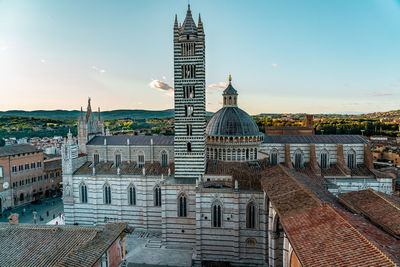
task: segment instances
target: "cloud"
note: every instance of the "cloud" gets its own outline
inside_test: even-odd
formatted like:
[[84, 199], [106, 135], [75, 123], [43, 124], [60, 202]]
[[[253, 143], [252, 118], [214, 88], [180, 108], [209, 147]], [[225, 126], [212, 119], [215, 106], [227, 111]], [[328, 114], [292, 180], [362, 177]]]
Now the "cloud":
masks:
[[273, 67], [278, 67], [278, 64], [274, 63], [270, 65]]
[[158, 80], [153, 80], [153, 81], [149, 83], [149, 86], [153, 88], [169, 92], [171, 92], [175, 89], [169, 85], [165, 82]]
[[107, 71], [104, 69], [102, 69], [95, 66], [92, 66], [92, 69], [100, 73], [104, 73]]
[[41, 59], [40, 61], [41, 63], [45, 63], [47, 61], [45, 59]]
[[393, 96], [392, 95], [394, 94], [390, 93], [374, 93], [373, 96], [376, 97]]
[[216, 89], [224, 89], [229, 85], [225, 82], [220, 82], [216, 84], [214, 83], [215, 84], [211, 84], [207, 87], [211, 88]]
[[2, 51], [6, 51], [9, 47], [5, 45], [1, 45], [3, 46], [0, 46], [0, 50]]

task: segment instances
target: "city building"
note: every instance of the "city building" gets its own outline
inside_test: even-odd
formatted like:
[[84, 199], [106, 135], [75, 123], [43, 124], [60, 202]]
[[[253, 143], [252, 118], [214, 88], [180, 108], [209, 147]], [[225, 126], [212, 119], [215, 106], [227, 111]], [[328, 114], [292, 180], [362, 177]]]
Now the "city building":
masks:
[[56, 191], [60, 189], [60, 182], [62, 181], [61, 164], [61, 159], [46, 160], [43, 151], [38, 149], [31, 145], [27, 144], [18, 144], [0, 148], [0, 211], [29, 203], [36, 200], [52, 195]]
[[3, 266], [96, 266], [120, 266], [121, 262], [125, 259], [125, 237], [129, 230], [126, 223], [116, 223], [112, 224], [108, 224], [102, 227], [31, 225], [18, 225], [0, 224], [0, 232], [1, 236], [0, 241], [0, 265]]
[[[373, 169], [372, 156], [368, 142], [360, 136], [346, 135], [321, 136], [308, 134], [278, 135], [267, 135], [260, 133], [253, 119], [243, 110], [239, 108], [238, 93], [229, 76], [229, 84], [222, 94], [223, 106], [206, 124], [205, 103], [205, 35], [200, 15], [196, 26], [189, 6], [183, 23], [179, 24], [176, 16], [174, 27], [175, 136], [133, 136], [104, 134], [104, 129], [100, 115], [96, 119], [91, 111], [90, 98], [85, 119], [82, 112], [78, 125], [78, 144], [69, 132], [62, 149], [63, 195], [66, 224], [91, 225], [102, 225], [108, 222], [127, 222], [139, 230], [162, 232], [162, 241], [165, 246], [193, 248], [193, 264], [197, 266], [222, 262], [238, 265], [265, 266], [278, 266], [277, 262], [284, 260], [289, 267], [288, 255], [282, 256], [283, 248], [278, 252], [276, 240], [285, 235], [278, 226], [276, 214], [281, 214], [288, 205], [302, 203], [302, 195], [291, 195], [292, 185], [282, 184], [277, 177], [285, 176], [306, 177], [311, 184], [318, 188], [314, 196], [308, 195], [311, 207], [324, 206], [316, 199], [321, 192], [336, 200], [335, 195], [362, 189], [371, 188], [378, 192], [392, 194], [394, 178]], [[360, 237], [349, 245], [362, 244], [364, 250], [385, 263], [391, 262], [371, 248], [366, 247], [367, 241]], [[298, 245], [292, 245], [299, 262], [306, 261]], [[282, 206], [274, 202], [274, 197], [283, 195]], [[292, 240], [288, 232], [284, 250]], [[357, 236], [356, 230], [352, 229], [351, 235]], [[274, 227], [276, 235], [270, 236]]]

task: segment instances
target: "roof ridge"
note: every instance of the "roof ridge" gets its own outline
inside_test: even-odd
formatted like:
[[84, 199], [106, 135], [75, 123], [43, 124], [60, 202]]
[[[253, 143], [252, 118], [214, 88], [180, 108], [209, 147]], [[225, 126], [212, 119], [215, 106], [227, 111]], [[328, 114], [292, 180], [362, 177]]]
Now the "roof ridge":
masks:
[[[278, 164], [284, 171], [287, 175], [289, 175], [291, 179], [295, 181], [302, 189], [305, 192], [309, 195], [319, 204], [323, 204], [323, 202], [319, 199], [311, 192], [295, 179], [293, 175], [290, 173], [289, 172], [283, 165], [279, 164]], [[303, 174], [299, 172], [293, 170], [301, 175]]]
[[386, 202], [391, 206], [393, 207], [399, 211], [400, 211], [400, 208], [394, 203], [389, 199], [388, 199], [383, 196], [379, 194], [376, 194], [378, 193], [374, 191], [376, 190], [371, 189], [367, 189], [369, 190], [375, 195], [382, 199]]

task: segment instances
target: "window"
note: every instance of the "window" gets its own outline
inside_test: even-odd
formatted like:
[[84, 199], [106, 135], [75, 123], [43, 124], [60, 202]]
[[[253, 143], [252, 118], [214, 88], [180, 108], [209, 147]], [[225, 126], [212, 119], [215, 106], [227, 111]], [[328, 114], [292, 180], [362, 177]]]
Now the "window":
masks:
[[48, 178], [48, 174], [45, 174], [44, 177], [45, 180], [49, 179]]
[[3, 166], [0, 166], [0, 179], [3, 179], [4, 177], [4, 170]]
[[50, 173], [50, 178], [54, 178], [54, 173], [52, 173], [54, 172]]
[[168, 165], [168, 155], [166, 151], [162, 151], [161, 156], [161, 163], [162, 167], [167, 167]]
[[192, 152], [192, 147], [190, 142], [188, 142], [187, 145], [187, 152]]
[[110, 185], [106, 184], [103, 189], [103, 194], [104, 196], [103, 195], [104, 204], [111, 204], [111, 190]]
[[194, 106], [192, 105], [185, 105], [185, 116], [188, 117], [193, 117], [194, 113]]
[[130, 187], [129, 185], [128, 192], [128, 201], [129, 205], [136, 205], [136, 190], [134, 186], [132, 184]]
[[115, 155], [115, 167], [119, 167], [121, 163], [121, 156], [119, 153]]
[[222, 225], [222, 212], [221, 205], [219, 204], [213, 204], [212, 207], [212, 226], [215, 227], [221, 227]]
[[36, 167], [36, 166], [35, 162], [32, 162], [31, 165], [31, 169], [35, 169]]
[[99, 154], [95, 153], [93, 156], [93, 161], [94, 165], [97, 165], [99, 162]]
[[12, 168], [12, 173], [16, 173], [17, 171], [17, 167], [14, 165]]
[[139, 151], [137, 157], [138, 162], [138, 166], [139, 168], [143, 168], [145, 164], [145, 156], [143, 151]]
[[161, 188], [158, 186], [156, 186], [153, 191], [153, 196], [154, 206], [161, 206]]
[[85, 184], [81, 184], [80, 187], [80, 199], [81, 203], [86, 203], [88, 202], [87, 187]]
[[275, 148], [274, 150], [272, 150], [270, 157], [270, 161], [272, 166], [274, 166], [278, 164], [278, 152]]
[[[183, 56], [191, 56], [195, 55], [195, 44], [193, 43], [188, 43], [186, 42], [181, 44], [181, 52]], [[187, 40], [189, 40], [189, 35], [187, 35]]]
[[195, 86], [193, 85], [185, 85], [184, 87], [183, 85], [184, 98], [188, 98], [193, 99], [195, 96]]
[[328, 152], [326, 150], [322, 150], [324, 151], [321, 151], [320, 158], [320, 167], [323, 168], [327, 168], [329, 167], [328, 160]]
[[186, 126], [187, 136], [192, 136], [192, 125], [191, 124], [187, 124]]
[[37, 163], [37, 168], [41, 168], [42, 167], [42, 163], [43, 162], [39, 161]]
[[255, 228], [256, 222], [256, 207], [253, 201], [252, 201], [248, 203], [246, 210], [246, 227], [251, 229]]
[[350, 150], [347, 155], [347, 167], [350, 169], [354, 169], [356, 166], [356, 154], [354, 150]]
[[43, 177], [42, 176], [38, 176], [38, 182], [42, 181], [43, 179]]
[[30, 167], [28, 162], [26, 165], [25, 163], [25, 170], [29, 170]]
[[20, 173], [21, 172], [23, 171], [23, 165], [19, 165], [18, 169]]
[[302, 168], [303, 166], [303, 155], [301, 151], [300, 150], [296, 150], [295, 155], [295, 168]]
[[182, 68], [182, 75], [183, 79], [191, 79], [195, 78], [195, 72], [196, 66], [194, 65], [183, 65]]
[[103, 267], [109, 267], [109, 258], [107, 250], [101, 257], [100, 262], [100, 266]]
[[178, 199], [178, 217], [187, 217], [187, 200], [185, 196], [183, 195], [181, 195]]

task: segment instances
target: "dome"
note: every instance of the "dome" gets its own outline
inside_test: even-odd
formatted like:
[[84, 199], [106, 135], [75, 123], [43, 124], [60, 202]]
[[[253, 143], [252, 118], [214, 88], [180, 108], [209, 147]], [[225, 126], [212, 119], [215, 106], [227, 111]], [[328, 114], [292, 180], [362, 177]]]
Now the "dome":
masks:
[[221, 109], [213, 115], [208, 124], [206, 130], [206, 134], [209, 136], [249, 136], [260, 135], [259, 130], [257, 125], [251, 117], [244, 111], [236, 106], [226, 106]]

